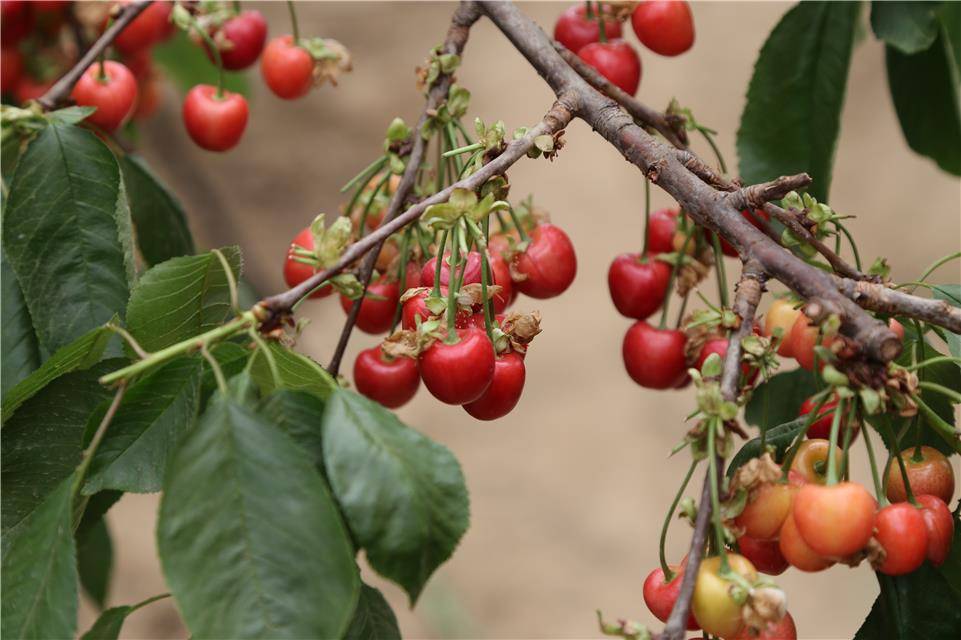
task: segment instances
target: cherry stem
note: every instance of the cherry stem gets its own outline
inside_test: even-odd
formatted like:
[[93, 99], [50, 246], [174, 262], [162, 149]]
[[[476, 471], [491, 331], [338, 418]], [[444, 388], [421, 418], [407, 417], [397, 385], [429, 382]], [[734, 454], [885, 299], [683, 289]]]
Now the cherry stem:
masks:
[[795, 457], [801, 441], [805, 438], [810, 427], [816, 419], [820, 417], [821, 410], [828, 398], [828, 390], [823, 390], [811, 398], [817, 398], [817, 402], [812, 411], [808, 414], [803, 427], [788, 450], [782, 465], [782, 480], [787, 481], [791, 465]]
[[232, 4], [233, 6], [234, 13], [238, 15], [242, 13], [241, 1], [237, 0], [233, 0]]
[[298, 21], [296, 12], [293, 1], [287, 0], [287, 4], [289, 12], [292, 28], [293, 41], [295, 46], [299, 46], [300, 38]]
[[836, 465], [836, 450], [842, 415], [844, 413], [846, 402], [844, 398], [839, 398], [838, 404], [835, 409], [832, 421], [829, 439], [828, 464], [826, 483], [827, 487], [838, 483], [838, 471]]
[[730, 570], [724, 542], [723, 530], [721, 520], [717, 471], [716, 432], [720, 425], [719, 419], [715, 418], [708, 422], [708, 448], [709, 472], [711, 480], [710, 486], [712, 509], [712, 524], [714, 531], [716, 548], [721, 558], [720, 572], [726, 572]]
[[943, 363], [950, 363], [961, 364], [961, 358], [950, 356], [936, 356], [938, 357], [933, 357], [918, 363], [913, 364], [904, 368], [908, 371], [915, 371], [934, 364]]
[[961, 257], [961, 251], [958, 251], [940, 258], [926, 268], [918, 279], [919, 282], [924, 282], [928, 276], [941, 266], [950, 261]]
[[[897, 461], [904, 486], [907, 499], [913, 505], [918, 506], [918, 503], [912, 490], [903, 457], [899, 440], [888, 423], [884, 423], [884, 435], [889, 442], [889, 447], [893, 453], [892, 454]], [[917, 421], [917, 414], [914, 419]], [[879, 496], [879, 502], [882, 496]], [[884, 497], [886, 498], [886, 492]]]
[[378, 182], [365, 205], [358, 223], [358, 232], [361, 238], [365, 235], [366, 221], [379, 193], [385, 188], [391, 176], [391, 172], [385, 172], [384, 177]]
[[641, 254], [642, 258], [646, 258], [648, 253], [649, 232], [650, 218], [650, 181], [645, 177], [645, 207], [644, 230], [644, 236]]
[[722, 173], [727, 174], [727, 165], [719, 148], [713, 139], [713, 136], [704, 128], [699, 126], [697, 129], [701, 135], [705, 138], [712, 150], [717, 160]]
[[953, 402], [956, 403], [961, 403], [961, 394], [954, 390], [932, 382], [924, 381], [918, 381], [918, 387], [922, 389], [926, 389], [943, 395]]
[[387, 163], [388, 159], [386, 156], [382, 155], [372, 162], [359, 173], [352, 178], [340, 189], [340, 193], [344, 193], [350, 190], [359, 183], [363, 183], [362, 187], [367, 185], [366, 184], [373, 175], [377, 172]]
[[[414, 227], [410, 226], [405, 231], [401, 238], [401, 243], [400, 262], [397, 275], [398, 281], [398, 288], [402, 294], [406, 291], [407, 270], [408, 266], [410, 250], [410, 243], [411, 237]], [[398, 298], [398, 302], [395, 308], [390, 331], [388, 335], [393, 334], [401, 318], [403, 305]]]
[[607, 43], [608, 39], [606, 33], [606, 26], [603, 12], [603, 8], [601, 6], [598, 2], [598, 9], [596, 13], [598, 24], [598, 39], [600, 43]]
[[881, 481], [878, 472], [874, 449], [869, 436], [869, 428], [866, 424], [864, 428], [864, 439], [868, 457], [877, 500], [882, 507], [888, 504], [887, 498], [883, 490]]
[[681, 301], [681, 305], [678, 312], [675, 324], [675, 329], [680, 329], [689, 300], [689, 292], [682, 297]]
[[[442, 266], [444, 248], [447, 242], [449, 230], [443, 230], [440, 243], [437, 245], [439, 248], [435, 264], [434, 287], [431, 295], [435, 297], [441, 297], [440, 289]], [[449, 278], [449, 284], [451, 284], [450, 277]]]
[[665, 546], [667, 533], [677, 507], [700, 460], [695, 459], [692, 462], [677, 492], [665, 517], [660, 534], [659, 545], [659, 559], [665, 582], [671, 582], [674, 578], [675, 574], [670, 568], [666, 560], [665, 551]]
[[844, 432], [843, 434], [842, 455], [841, 476], [846, 482], [849, 478], [849, 448], [853, 433], [852, 420], [853, 416], [850, 414], [856, 414], [858, 406], [856, 402], [852, 402], [848, 408], [848, 415], [843, 417]]
[[586, 0], [585, 5], [586, 5], [585, 14], [588, 20], [594, 20], [594, 12], [592, 4], [594, 4], [590, 0]]
[[[852, 235], [846, 227], [837, 220], [832, 220], [832, 222], [839, 231], [844, 234], [851, 248], [857, 270], [862, 271], [862, 264], [859, 251]], [[834, 253], [840, 253], [839, 249]]]
[[[456, 339], [456, 327], [455, 329], [457, 307], [456, 306], [458, 286], [457, 277], [457, 269], [459, 265], [460, 258], [458, 236], [459, 238], [459, 222], [451, 228], [450, 239], [451, 253], [449, 271], [448, 294], [447, 324], [448, 332], [448, 340], [452, 342]], [[438, 264], [439, 264], [442, 257], [438, 257]]]
[[509, 214], [522, 242], [526, 242], [529, 240], [529, 236], [524, 229], [517, 215], [512, 206], [508, 207]]
[[194, 15], [188, 14], [190, 17], [190, 27], [195, 30], [204, 41], [214, 60], [218, 73], [217, 89], [214, 97], [219, 100], [224, 98], [224, 83], [225, 79], [224, 70], [221, 54], [216, 44], [208, 32], [202, 28]]
[[695, 231], [696, 227], [692, 225], [687, 232], [684, 242], [679, 252], [677, 252], [677, 260], [672, 266], [671, 272], [665, 292], [665, 297], [659, 324], [658, 327], [662, 331], [666, 326], [667, 319], [670, 304], [671, 294], [681, 262], [687, 254], [687, 249]]
[[728, 307], [728, 293], [726, 271], [723, 260], [724, 256], [721, 245], [720, 236], [716, 233], [712, 233], [712, 241], [715, 257], [716, 277], [718, 288], [718, 293], [721, 306]]

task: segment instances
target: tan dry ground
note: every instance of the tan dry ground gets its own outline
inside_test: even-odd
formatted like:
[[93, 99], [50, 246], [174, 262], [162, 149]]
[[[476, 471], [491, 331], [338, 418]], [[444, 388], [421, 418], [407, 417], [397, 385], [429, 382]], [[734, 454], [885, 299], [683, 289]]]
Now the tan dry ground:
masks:
[[[365, 578], [386, 590], [407, 637], [549, 638], [598, 636], [593, 609], [653, 624], [641, 598], [641, 580], [656, 563], [659, 523], [687, 464], [683, 456], [668, 462], [667, 453], [685, 431], [681, 421], [692, 405], [691, 392], [655, 393], [638, 389], [622, 371], [619, 342], [629, 323], [614, 312], [605, 287], [606, 266], [616, 253], [639, 248], [644, 187], [637, 172], [579, 121], [566, 133], [567, 146], [556, 162], [522, 162], [510, 174], [517, 198], [531, 191], [575, 240], [580, 276], [564, 298], [535, 303], [522, 299], [517, 307], [541, 309], [545, 328], [527, 361], [528, 381], [522, 403], [510, 416], [494, 424], [476, 423], [459, 409], [441, 405], [424, 392], [400, 412], [403, 420], [449, 446], [462, 462], [471, 493], [472, 526], [455, 555], [431, 580], [415, 613], [408, 610], [401, 592], [366, 572]], [[242, 245], [249, 277], [264, 293], [281, 289], [280, 265], [288, 240], [317, 212], [337, 212], [340, 186], [378, 151], [387, 122], [397, 113], [413, 122], [422, 102], [413, 85], [413, 70], [429, 47], [440, 43], [453, 5], [443, 3], [331, 3], [300, 6], [303, 33], [337, 37], [353, 51], [355, 70], [336, 91], [326, 87], [297, 102], [285, 103], [264, 92], [254, 72], [251, 121], [242, 144], [226, 156], [207, 154], [192, 147], [182, 130], [172, 92], [164, 111], [149, 128], [144, 145], [153, 164], [182, 197], [202, 246]], [[884, 81], [882, 47], [869, 37], [854, 51], [831, 203], [837, 211], [859, 216], [851, 223], [867, 261], [883, 252], [893, 261], [895, 278], [912, 279], [934, 258], [959, 248], [959, 184], [910, 152], [900, 135]], [[720, 144], [733, 165], [734, 135], [756, 51], [787, 5], [778, 3], [697, 3], [694, 10], [699, 37], [693, 51], [677, 60], [642, 52], [644, 70], [640, 98], [661, 107], [674, 95], [720, 133]], [[491, 24], [481, 21], [472, 34], [459, 78], [474, 94], [470, 116], [504, 120], [510, 128], [536, 122], [553, 97]], [[870, 570], [838, 568], [813, 576], [791, 571], [777, 579], [786, 589], [802, 638], [851, 638], [878, 589]], [[131, 603], [165, 590], [155, 555], [153, 535], [157, 496], [127, 496], [109, 515], [118, 553], [111, 604]], [[299, 347], [325, 363], [344, 315], [331, 300], [305, 307], [312, 321]], [[126, 638], [187, 637], [168, 600], [138, 612], [123, 629]], [[562, 5], [528, 3], [522, 8], [550, 27]], [[282, 5], [265, 6], [273, 34], [288, 29]], [[680, 523], [672, 531], [671, 557], [680, 557], [689, 530]], [[868, 481], [861, 447], [857, 447], [854, 478]], [[375, 339], [356, 333], [347, 360]], [[943, 270], [940, 280], [958, 282], [957, 266]], [[90, 625], [92, 612], [85, 607], [80, 628]], [[655, 205], [669, 205], [669, 199], [656, 192]]]

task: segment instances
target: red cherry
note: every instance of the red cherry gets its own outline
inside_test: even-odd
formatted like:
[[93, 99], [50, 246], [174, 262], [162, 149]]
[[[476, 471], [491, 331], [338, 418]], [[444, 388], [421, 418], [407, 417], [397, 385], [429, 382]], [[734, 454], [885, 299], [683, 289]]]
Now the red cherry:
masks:
[[161, 100], [161, 94], [160, 83], [153, 79], [148, 79], [138, 84], [138, 101], [132, 117], [136, 120], [142, 120], [148, 118], [156, 112]]
[[895, 503], [878, 510], [875, 521], [876, 538], [886, 552], [885, 560], [878, 570], [887, 575], [901, 575], [915, 571], [923, 562], [928, 552], [928, 534], [922, 510], [908, 503]]
[[[666, 622], [680, 593], [681, 583], [683, 579], [684, 569], [671, 564], [670, 568], [676, 573], [670, 582], [665, 582], [665, 576], [663, 570], [659, 567], [654, 569], [645, 579], [642, 590], [645, 603], [653, 615], [662, 622]], [[692, 613], [690, 612], [687, 623], [687, 629], [692, 631], [700, 629]]]
[[775, 623], [769, 623], [766, 628], [762, 629], [756, 634], [746, 624], [737, 635], [734, 640], [797, 640], [797, 631], [795, 623], [793, 619], [789, 613], [785, 612], [784, 617], [779, 621]]
[[485, 333], [473, 328], [457, 329], [458, 341], [450, 344], [443, 340], [436, 341], [420, 355], [419, 365], [421, 377], [429, 391], [439, 400], [447, 404], [460, 405], [472, 402], [478, 399], [490, 385], [495, 371], [495, 356], [493, 346]]
[[261, 70], [263, 78], [272, 92], [280, 98], [290, 100], [301, 97], [308, 93], [313, 83], [314, 59], [307, 50], [295, 44], [291, 35], [284, 35], [273, 39], [268, 43], [261, 58]]
[[[815, 347], [818, 342], [819, 330], [817, 326], [811, 326], [805, 313], [799, 313], [791, 329], [788, 339], [791, 343], [788, 349], [801, 367], [810, 371], [814, 369], [815, 357]], [[825, 337], [821, 339], [821, 346], [829, 346], [832, 341]], [[819, 368], [824, 366], [824, 362], [818, 359]]]
[[631, 45], [620, 39], [615, 39], [607, 42], [597, 42], [586, 45], [577, 53], [581, 58], [599, 72], [608, 80], [630, 95], [634, 95], [637, 91], [641, 77], [641, 62], [637, 53]]
[[851, 482], [843, 482], [833, 485], [806, 484], [799, 489], [795, 497], [792, 513], [798, 531], [806, 544], [816, 553], [831, 558], [843, 558], [863, 549], [871, 537], [874, 524], [876, 501], [862, 485]]
[[[310, 265], [295, 260], [294, 248], [299, 247], [311, 251], [315, 250], [313, 236], [309, 227], [302, 230], [293, 240], [288, 250], [283, 269], [284, 280], [289, 288], [299, 285], [319, 271]], [[333, 289], [329, 284], [322, 287], [310, 295], [310, 298], [324, 298], [332, 293]]]
[[[822, 406], [817, 418], [810, 426], [807, 433], [808, 439], [829, 439], [832, 422], [838, 403], [836, 395], [825, 402]], [[812, 398], [808, 398], [801, 404], [799, 415], [804, 416], [812, 412], [818, 403]], [[860, 430], [860, 424], [855, 420], [850, 420], [848, 426], [852, 429], [851, 442], [855, 440]], [[839, 442], [843, 442], [845, 424], [842, 418]]]
[[[748, 210], [741, 210], [742, 216], [756, 228], [761, 229], [762, 222], [770, 221], [770, 217], [764, 210], [758, 209], [752, 212]], [[732, 257], [738, 257], [738, 251], [729, 243], [721, 237], [720, 242], [722, 248], [722, 252], [727, 256]]]
[[[387, 281], [386, 276], [382, 276], [376, 281], [370, 283], [367, 289], [367, 294], [362, 300], [356, 323], [357, 328], [369, 334], [382, 334], [390, 329], [395, 309], [398, 303], [399, 293], [398, 283], [394, 281]], [[354, 303], [352, 299], [342, 294], [340, 298], [340, 304], [345, 313], [349, 313]]]
[[628, 330], [623, 341], [622, 354], [627, 371], [633, 380], [643, 387], [655, 389], [668, 389], [683, 384], [687, 376], [687, 368], [684, 351], [686, 340], [685, 334], [678, 330], [654, 328], [645, 321], [638, 321]]
[[376, 346], [360, 352], [355, 361], [353, 371], [354, 382], [358, 391], [365, 396], [378, 402], [384, 406], [393, 409], [404, 405], [416, 394], [420, 381], [417, 365], [414, 359], [406, 357], [390, 358], [384, 355], [380, 347]]
[[489, 255], [488, 260], [491, 272], [491, 282], [501, 287], [501, 291], [492, 298], [495, 313], [501, 313], [506, 310], [516, 297], [517, 293], [512, 280], [509, 266], [505, 260], [499, 255]]
[[685, 52], [692, 47], [695, 37], [693, 20], [690, 8], [687, 2], [678, 0], [642, 0], [635, 9], [631, 19], [633, 28], [640, 42], [654, 52], [666, 56], [675, 56]]
[[927, 547], [927, 558], [933, 566], [940, 566], [945, 560], [950, 551], [954, 534], [954, 519], [946, 504], [941, 498], [931, 495], [919, 495], [915, 497], [922, 507], [921, 512], [926, 526], [928, 542]]
[[[715, 337], [706, 341], [700, 350], [695, 367], [700, 370], [706, 360], [711, 354], [716, 353], [724, 361], [727, 351], [729, 342], [727, 338], [719, 337]], [[742, 375], [748, 385], [753, 385], [759, 374], [759, 369], [751, 367], [747, 362], [741, 362], [741, 369]]]
[[[586, 15], [586, 9], [583, 2], [570, 7], [563, 12], [556, 22], [554, 30], [554, 38], [572, 52], [577, 53], [586, 45], [600, 40], [600, 28], [596, 13], [594, 19], [588, 19]], [[621, 24], [615, 20], [605, 18], [604, 25], [604, 31], [608, 39], [619, 38], [622, 34]]]
[[626, 317], [643, 320], [647, 318], [661, 306], [668, 291], [668, 285], [672, 270], [671, 266], [664, 262], [651, 258], [641, 258], [640, 254], [624, 253], [615, 258], [608, 271], [608, 282], [611, 298], [618, 312]]
[[770, 575], [778, 575], [782, 573], [788, 568], [789, 564], [779, 549], [779, 543], [778, 539], [766, 540], [761, 540], [744, 535], [737, 539], [739, 552], [750, 561], [758, 571]]
[[267, 34], [267, 23], [260, 11], [252, 10], [246, 10], [239, 15], [227, 20], [220, 29], [223, 36], [231, 45], [227, 48], [221, 48], [220, 55], [224, 68], [230, 70], [242, 70], [252, 65], [260, 55], [264, 47]]
[[70, 0], [31, 0], [31, 6], [32, 10], [39, 13], [54, 13], [59, 12], [67, 8], [70, 4]]
[[661, 209], [650, 213], [648, 221], [647, 234], [647, 251], [649, 255], [655, 255], [659, 253], [669, 253], [674, 251], [673, 239], [677, 228], [679, 211], [671, 209]]
[[99, 63], [94, 64], [86, 70], [73, 89], [71, 96], [78, 105], [95, 107], [96, 111], [88, 117], [87, 121], [109, 132], [113, 132], [121, 126], [133, 113], [138, 93], [136, 80], [127, 67], [116, 61], [104, 61], [102, 70]]
[[899, 340], [904, 340], [905, 332], [904, 326], [895, 318], [890, 318], [888, 322], [888, 326], [895, 334]]
[[[481, 256], [478, 252], [472, 251], [467, 254], [465, 261], [464, 255], [460, 256], [461, 264], [458, 268], [457, 274], [461, 279], [461, 285], [481, 282], [482, 276]], [[434, 283], [437, 260], [436, 256], [429, 259], [421, 269], [420, 286], [433, 287]], [[444, 259], [441, 264], [440, 286], [448, 286], [450, 282], [449, 252], [444, 252]]]
[[793, 515], [789, 513], [782, 526], [778, 540], [779, 550], [790, 565], [804, 572], [817, 572], [827, 569], [836, 562], [819, 554], [807, 544], [798, 531]]
[[20, 80], [23, 68], [23, 60], [19, 50], [14, 47], [4, 47], [0, 52], [0, 93], [6, 94], [14, 90]]
[[577, 263], [573, 245], [565, 232], [554, 224], [542, 223], [536, 227], [530, 235], [530, 241], [525, 251], [516, 255], [514, 259], [514, 268], [526, 278], [515, 282], [515, 287], [521, 292], [533, 298], [544, 299], [558, 296], [568, 288], [576, 276]]
[[14, 89], [14, 96], [18, 103], [22, 104], [30, 100], [37, 100], [47, 92], [53, 85], [56, 80], [38, 81], [27, 75], [22, 75], [18, 83]]
[[791, 509], [794, 490], [790, 485], [779, 483], [766, 483], [758, 486], [750, 492], [749, 499], [742, 512], [735, 519], [736, 524], [743, 529], [746, 535], [759, 540], [767, 540], [776, 538], [781, 527]]
[[185, 98], [183, 106], [183, 118], [189, 135], [197, 145], [206, 150], [221, 152], [233, 148], [241, 138], [248, 120], [248, 108], [246, 100], [242, 95], [224, 90], [222, 97], [217, 98], [217, 88], [211, 85], [201, 84], [192, 88]]
[[[485, 316], [483, 312], [479, 311], [470, 316], [469, 325], [486, 332], [486, 327]], [[505, 318], [505, 314], [495, 314], [493, 318], [493, 326], [499, 327]], [[524, 354], [520, 354], [523, 359]]]
[[[922, 446], [919, 452], [913, 447], [903, 450], [900, 455], [904, 462], [909, 484], [916, 494], [926, 494], [938, 496], [946, 503], [950, 503], [955, 490], [955, 477], [951, 462], [937, 449], [927, 446]], [[889, 468], [886, 486], [886, 495], [891, 502], [901, 502], [907, 500], [906, 490], [899, 464], [895, 461]], [[921, 454], [916, 460], [915, 456], [916, 452]]]
[[[116, 38], [113, 43], [114, 47], [123, 54], [129, 54], [135, 51], [146, 48], [166, 38], [171, 32], [170, 15], [172, 11], [172, 3], [164, 1], [157, 1], [149, 4]], [[122, 5], [130, 4], [131, 0], [123, 0]]]
[[0, 5], [0, 39], [5, 47], [13, 46], [30, 32], [33, 26], [33, 15], [29, 9], [28, 3], [23, 0], [1, 0]]
[[523, 390], [526, 374], [523, 356], [513, 352], [507, 352], [496, 357], [493, 376], [489, 386], [478, 399], [464, 405], [465, 411], [476, 419], [488, 421], [497, 419], [506, 415], [515, 407], [521, 396]]
[[[419, 315], [422, 322], [435, 317], [426, 306], [426, 301], [433, 289], [422, 291], [406, 300], [402, 306], [402, 328], [408, 330], [416, 330], [416, 319]], [[455, 324], [455, 328], [464, 328], [469, 325], [472, 314], [467, 309], [458, 309]], [[440, 295], [446, 304], [446, 299], [448, 292], [447, 287], [440, 287]]]

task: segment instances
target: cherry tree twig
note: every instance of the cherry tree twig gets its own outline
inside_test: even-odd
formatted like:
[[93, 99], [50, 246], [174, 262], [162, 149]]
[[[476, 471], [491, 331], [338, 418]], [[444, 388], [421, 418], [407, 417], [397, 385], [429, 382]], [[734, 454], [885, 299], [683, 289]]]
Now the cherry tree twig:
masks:
[[41, 106], [47, 110], [53, 109], [63, 102], [70, 95], [74, 86], [85, 72], [113, 42], [120, 33], [142, 12], [151, 4], [151, 0], [139, 0], [123, 7], [120, 13], [112, 23], [90, 47], [70, 70], [57, 80], [38, 100]]
[[[453, 79], [450, 74], [441, 74], [429, 89], [425, 107], [412, 133], [414, 139], [405, 170], [397, 187], [388, 205], [383, 220], [388, 223], [397, 216], [415, 185], [418, 172], [424, 158], [428, 142], [421, 134], [422, 127], [433, 112], [445, 101]], [[387, 238], [385, 235], [369, 252], [360, 268], [359, 279], [363, 288], [362, 296], [354, 301], [346, 319], [333, 355], [327, 367], [328, 372], [334, 376], [338, 374], [341, 362], [369, 285], [377, 259]], [[470, 2], [459, 5], [452, 18], [446, 39], [442, 49], [443, 53], [461, 55], [469, 36], [469, 30], [480, 16], [478, 7]]]

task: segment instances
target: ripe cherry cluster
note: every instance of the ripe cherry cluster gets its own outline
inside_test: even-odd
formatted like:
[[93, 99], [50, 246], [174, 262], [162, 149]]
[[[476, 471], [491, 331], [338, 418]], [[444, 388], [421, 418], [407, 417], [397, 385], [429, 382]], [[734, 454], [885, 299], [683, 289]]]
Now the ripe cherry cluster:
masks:
[[[112, 42], [118, 60], [102, 60], [92, 65], [76, 83], [70, 97], [76, 104], [97, 109], [86, 121], [112, 134], [132, 118], [146, 118], [156, 110], [160, 100], [159, 75], [153, 66], [152, 47], [170, 38], [178, 27], [188, 32], [219, 70], [218, 84], [197, 84], [186, 94], [182, 108], [183, 121], [190, 138], [204, 150], [225, 152], [238, 144], [246, 128], [249, 112], [246, 97], [225, 89], [223, 71], [241, 71], [259, 61], [264, 82], [275, 95], [287, 101], [305, 96], [313, 85], [329, 80], [334, 83], [339, 72], [349, 69], [349, 54], [337, 41], [298, 37], [294, 7], [290, 5], [295, 35], [282, 35], [267, 41], [268, 24], [259, 10], [238, 10], [235, 3], [208, 2], [193, 4], [158, 1], [150, 3]], [[25, 2], [21, 0], [3, 0], [3, 94], [12, 93], [19, 103], [38, 98], [52, 86], [53, 81], [37, 81], [35, 73], [26, 73], [19, 43], [23, 37], [36, 31], [40, 36], [60, 29], [72, 2]], [[110, 26], [112, 12], [87, 19], [98, 21], [100, 31]], [[121, 0], [115, 7], [129, 5], [133, 0]], [[44, 30], [33, 29], [36, 22], [46, 26]]]
[[597, 70], [608, 80], [630, 95], [636, 94], [641, 79], [642, 69], [641, 59], [634, 47], [622, 38], [622, 22], [629, 18], [636, 36], [645, 47], [661, 56], [678, 56], [693, 47], [695, 35], [692, 15], [688, 3], [682, 0], [643, 0], [637, 3], [611, 2], [588, 2], [571, 6], [556, 21], [554, 31], [554, 38]]
[[[422, 381], [430, 393], [443, 403], [461, 406], [478, 420], [493, 420], [508, 414], [521, 398], [526, 376], [524, 360], [531, 340], [539, 331], [540, 314], [510, 311], [520, 293], [539, 300], [558, 296], [570, 286], [576, 276], [576, 257], [572, 243], [562, 229], [550, 223], [528, 203], [505, 216], [499, 211], [489, 214], [495, 221], [456, 220], [453, 224], [432, 228], [419, 222], [389, 239], [377, 257], [377, 270], [360, 305], [355, 327], [371, 335], [387, 334], [381, 344], [361, 351], [354, 362], [353, 377], [358, 391], [392, 409], [411, 401]], [[322, 270], [327, 263], [316, 228], [308, 227], [297, 235], [289, 247], [284, 267], [285, 282], [293, 288]], [[375, 175], [364, 189], [364, 216], [351, 215], [354, 236], [363, 228], [377, 229], [397, 181], [378, 199], [374, 186], [384, 179]], [[349, 314], [357, 295], [341, 285], [340, 305]], [[322, 298], [332, 294], [338, 282], [327, 282], [318, 287], [310, 297]]]

